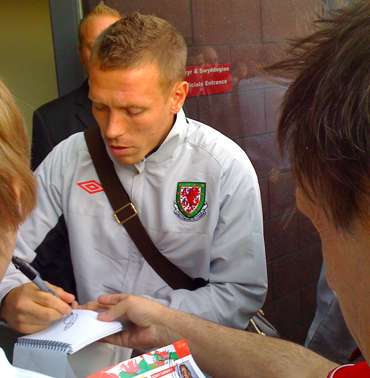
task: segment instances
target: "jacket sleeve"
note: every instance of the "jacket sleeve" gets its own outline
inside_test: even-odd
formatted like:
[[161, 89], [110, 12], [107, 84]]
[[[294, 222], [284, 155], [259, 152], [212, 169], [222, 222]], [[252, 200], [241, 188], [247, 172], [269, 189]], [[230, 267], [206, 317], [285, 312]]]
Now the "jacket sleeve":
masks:
[[31, 149], [31, 164], [32, 170], [35, 170], [45, 158], [53, 148], [54, 145], [50, 134], [50, 130], [40, 110], [36, 110], [33, 114], [32, 142]]
[[213, 238], [211, 254], [209, 284], [195, 291], [179, 290], [173, 291], [169, 296], [167, 305], [231, 327], [245, 328], [251, 316], [264, 304], [267, 288], [267, 274], [263, 232], [262, 209], [258, 181], [250, 161], [246, 158], [244, 162], [236, 161], [224, 173], [221, 179], [220, 191], [223, 193], [220, 205], [218, 223]]

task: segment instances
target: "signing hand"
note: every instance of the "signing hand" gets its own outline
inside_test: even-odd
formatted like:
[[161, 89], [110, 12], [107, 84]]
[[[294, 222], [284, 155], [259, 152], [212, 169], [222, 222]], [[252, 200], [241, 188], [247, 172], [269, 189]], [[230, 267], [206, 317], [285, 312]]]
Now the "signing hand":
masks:
[[13, 289], [6, 295], [2, 302], [0, 310], [0, 316], [8, 323], [10, 327], [22, 333], [33, 333], [48, 327], [53, 322], [69, 314], [76, 305], [75, 296], [56, 286], [49, 284], [47, 285], [58, 295], [56, 296], [40, 290], [33, 282], [24, 284]]

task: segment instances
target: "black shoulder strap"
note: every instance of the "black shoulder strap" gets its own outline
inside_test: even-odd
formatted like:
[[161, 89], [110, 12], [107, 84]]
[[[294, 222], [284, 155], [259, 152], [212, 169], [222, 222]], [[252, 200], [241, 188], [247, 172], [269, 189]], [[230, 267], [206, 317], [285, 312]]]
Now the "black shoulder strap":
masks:
[[105, 145], [101, 136], [99, 128], [95, 127], [89, 127], [85, 132], [85, 139], [98, 176], [112, 207], [115, 220], [124, 227], [139, 250], [145, 259], [149, 264], [165, 282], [174, 289], [183, 289], [194, 290], [205, 285], [209, 283], [201, 278], [192, 279], [160, 253], [150, 238], [139, 218], [136, 210], [120, 181], [115, 170], [113, 163], [107, 154]]

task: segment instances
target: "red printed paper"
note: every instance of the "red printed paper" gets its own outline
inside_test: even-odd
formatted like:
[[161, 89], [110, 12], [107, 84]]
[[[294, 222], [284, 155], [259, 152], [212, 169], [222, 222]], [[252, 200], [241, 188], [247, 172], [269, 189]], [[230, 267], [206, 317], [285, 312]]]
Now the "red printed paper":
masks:
[[114, 366], [88, 376], [87, 378], [170, 378], [179, 377], [190, 376], [193, 378], [206, 378], [197, 365], [192, 356], [188, 345], [185, 340], [178, 340], [172, 344], [122, 362]]

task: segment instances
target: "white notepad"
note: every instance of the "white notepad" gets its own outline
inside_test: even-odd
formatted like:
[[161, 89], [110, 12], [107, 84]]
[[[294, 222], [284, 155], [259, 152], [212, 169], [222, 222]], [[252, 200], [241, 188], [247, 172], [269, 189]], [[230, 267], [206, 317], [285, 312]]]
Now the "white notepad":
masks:
[[17, 340], [16, 345], [23, 348], [50, 350], [61, 352], [68, 354], [72, 354], [93, 342], [123, 330], [123, 324], [117, 321], [109, 322], [104, 322], [97, 319], [98, 312], [87, 310], [74, 310], [71, 314], [64, 318], [59, 320], [43, 331], [20, 337]]

